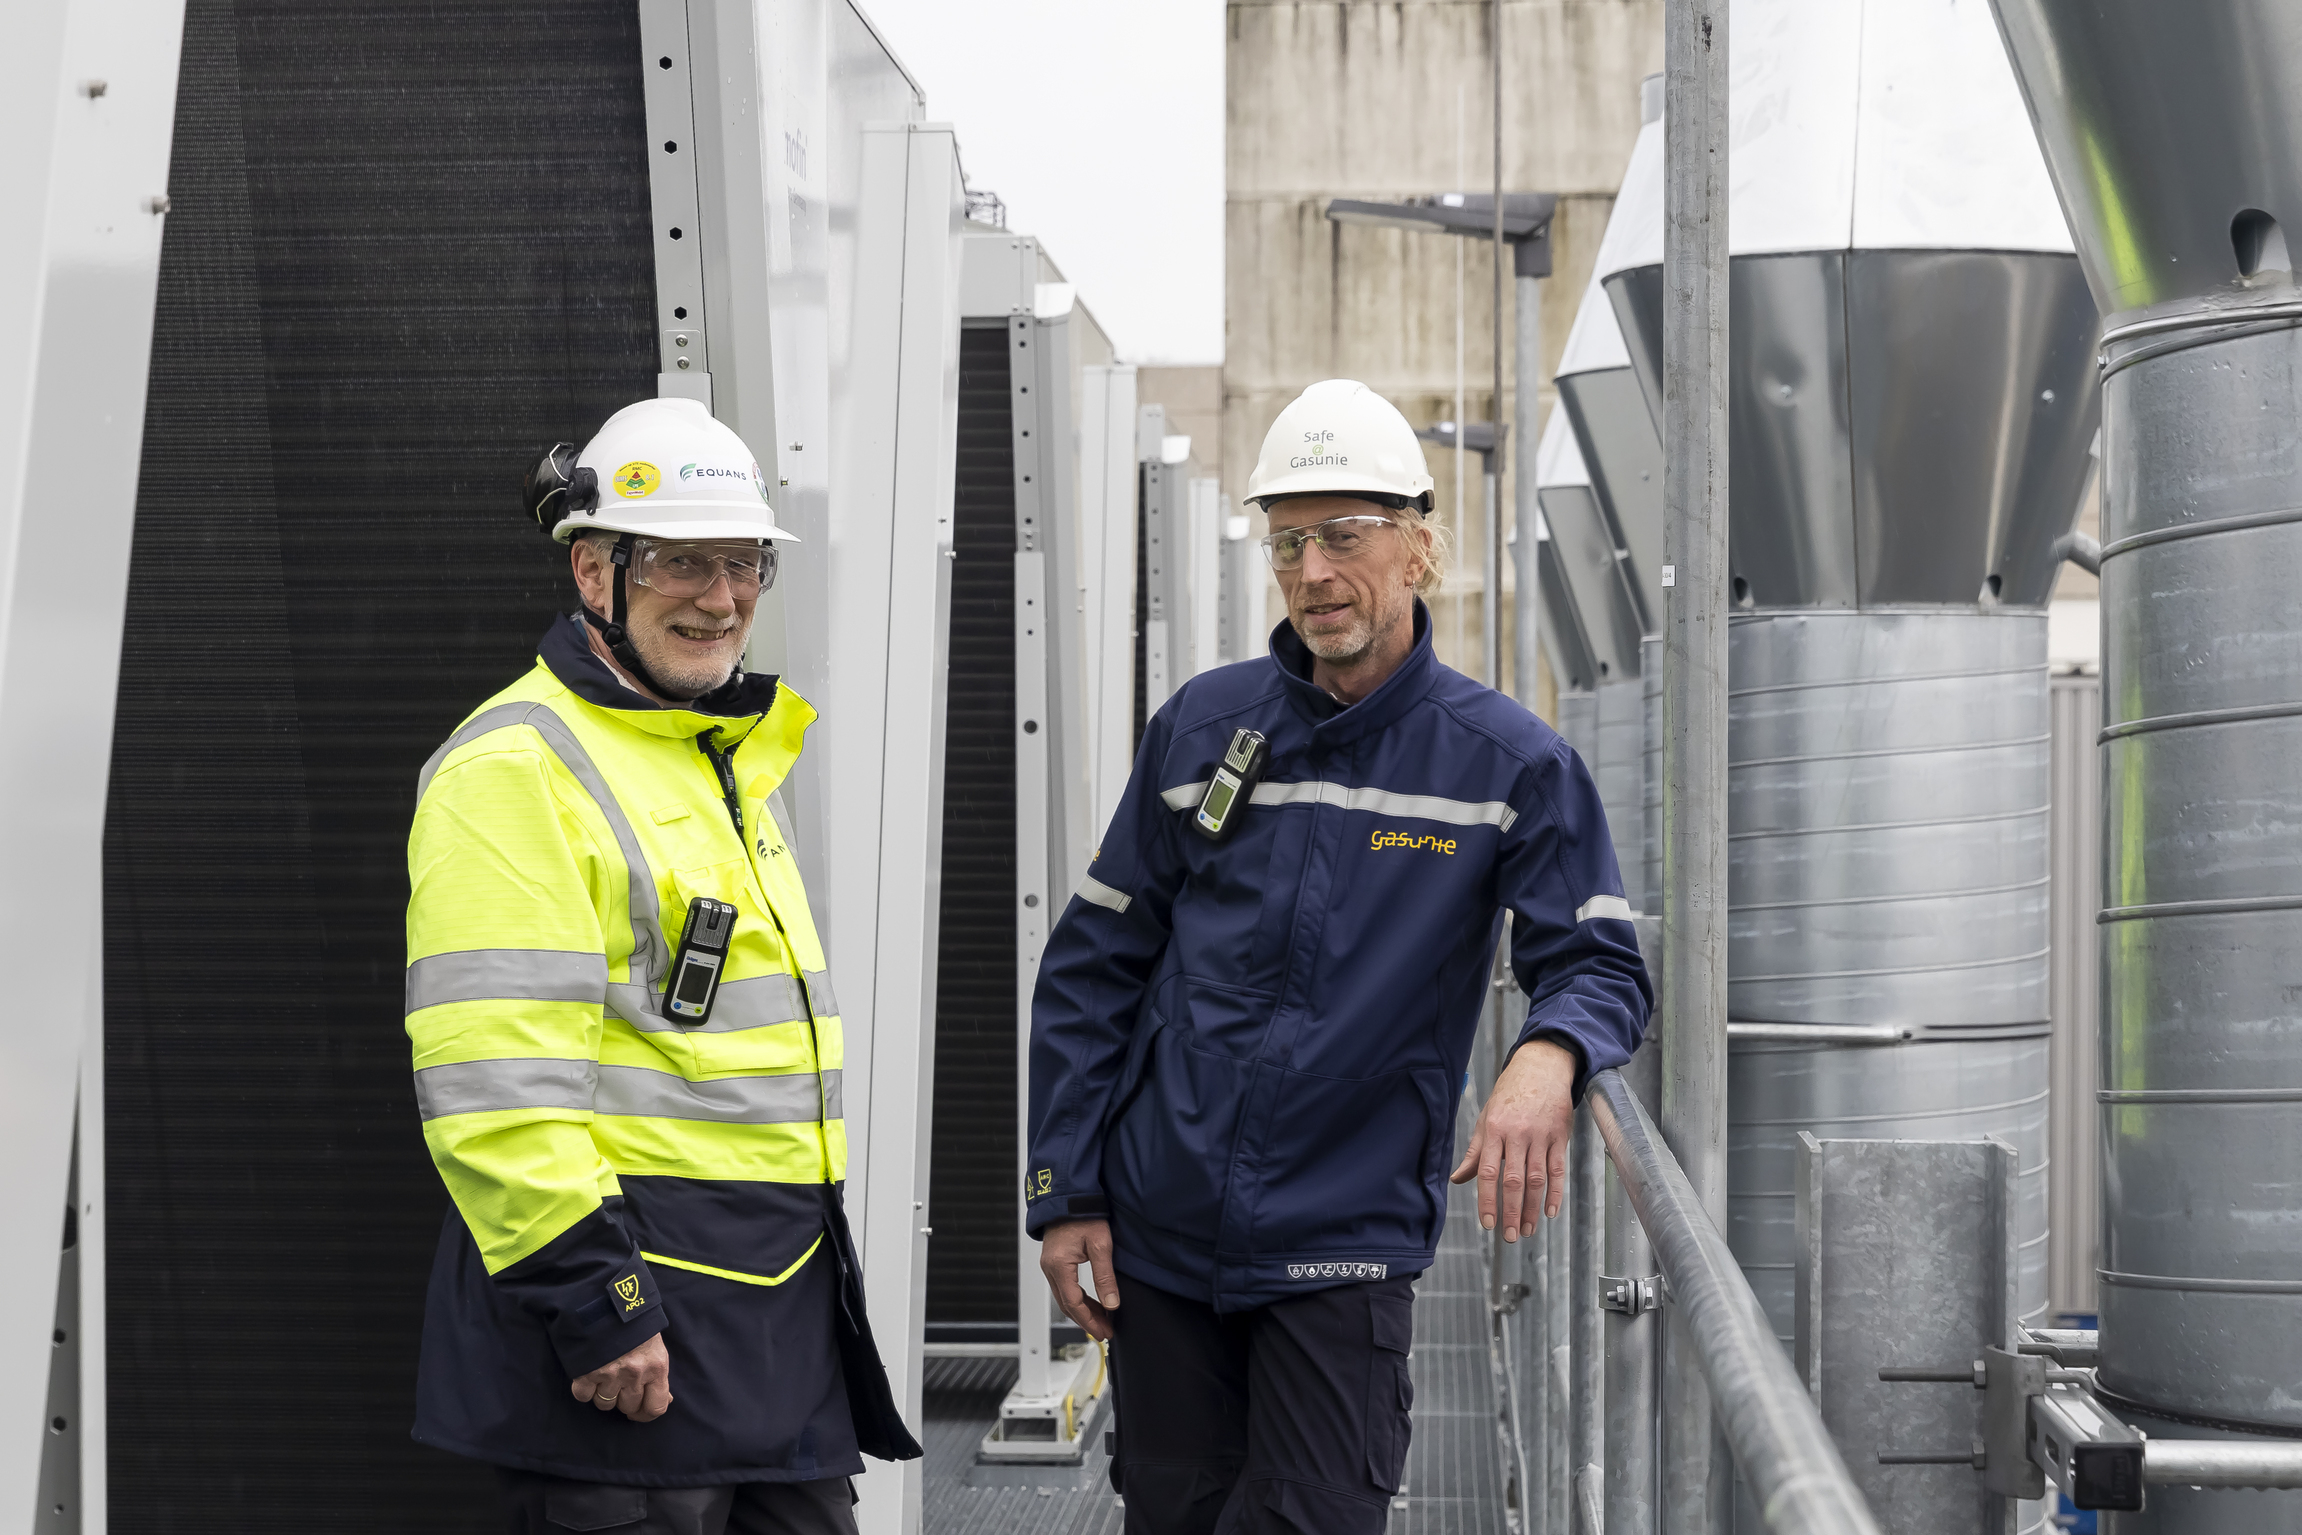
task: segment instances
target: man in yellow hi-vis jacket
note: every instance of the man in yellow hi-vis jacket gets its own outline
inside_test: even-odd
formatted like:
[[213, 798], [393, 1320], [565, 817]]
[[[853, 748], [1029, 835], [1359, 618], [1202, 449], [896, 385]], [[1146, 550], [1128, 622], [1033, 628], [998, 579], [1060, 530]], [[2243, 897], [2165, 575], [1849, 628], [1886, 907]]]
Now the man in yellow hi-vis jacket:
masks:
[[579, 455], [562, 444], [529, 475], [528, 508], [570, 551], [585, 610], [548, 630], [533, 669], [466, 719], [424, 767], [411, 839], [407, 1020], [426, 1142], [454, 1201], [432, 1270], [414, 1437], [497, 1465], [514, 1531], [613, 1530], [649, 1535], [849, 1535], [860, 1453], [901, 1460], [921, 1453], [896, 1412], [871, 1337], [839, 1195], [845, 1172], [841, 1024], [776, 795], [816, 714], [796, 693], [740, 668], [757, 597], [775, 578], [777, 528], [758, 468], [738, 437], [689, 400], [646, 400], [615, 414]]

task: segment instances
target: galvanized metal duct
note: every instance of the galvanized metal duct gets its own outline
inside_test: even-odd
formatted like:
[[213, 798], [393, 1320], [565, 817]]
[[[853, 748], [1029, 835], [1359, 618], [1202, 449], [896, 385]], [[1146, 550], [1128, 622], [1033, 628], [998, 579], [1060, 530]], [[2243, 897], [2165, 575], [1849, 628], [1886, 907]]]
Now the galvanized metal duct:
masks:
[[2021, 1313], [2037, 1321], [2045, 1309], [2049, 709], [2043, 612], [1859, 612], [1753, 615], [1730, 628], [1730, 1014], [1734, 1019], [1797, 1024], [1896, 1024], [1908, 1042], [1881, 1047], [1738, 1043], [1730, 1062], [1730, 1238], [1781, 1337], [1792, 1337], [1793, 1190], [1796, 1136], [1937, 1139], [2001, 1136], [2018, 1151]]
[[[2094, 312], [2041, 166], [2004, 150], [2022, 110], [1989, 18], [1949, 0], [1745, 0], [1735, 8], [1731, 353], [1732, 597], [1745, 614], [1730, 634], [1730, 1005], [1732, 1018], [1787, 1027], [1896, 1024], [1907, 1036], [1896, 1044], [1739, 1043], [1730, 1066], [1730, 1240], [1781, 1337], [1792, 1337], [1793, 1161], [1797, 1132], [1856, 1138], [2003, 1136], [2018, 1152], [2023, 1312], [2045, 1307], [2049, 709], [2044, 607], [2056, 574], [2052, 545], [2076, 515], [2098, 411], [2090, 364]], [[1620, 249], [1602, 273], [1651, 407], [1660, 408], [1660, 206], [1642, 248]], [[1973, 1519], [1971, 1499], [1880, 1511], [1892, 1529], [1952, 1530]]]
[[[2302, 218], [2302, 11], [2280, 0], [2172, 8], [2141, 0], [1998, 0], [1999, 18], [2105, 322], [2102, 480], [2103, 756], [2101, 1385], [2150, 1413], [2135, 1420], [2151, 1432], [2222, 1437], [2302, 1433], [2302, 1031], [2292, 970], [2302, 947], [2302, 823], [2295, 817], [2295, 765], [2302, 752], [2302, 450], [2302, 301], [2289, 244]], [[2152, 1488], [2148, 1514], [2118, 1517], [2120, 1531], [2291, 1531], [2302, 1514], [2295, 1496]]]

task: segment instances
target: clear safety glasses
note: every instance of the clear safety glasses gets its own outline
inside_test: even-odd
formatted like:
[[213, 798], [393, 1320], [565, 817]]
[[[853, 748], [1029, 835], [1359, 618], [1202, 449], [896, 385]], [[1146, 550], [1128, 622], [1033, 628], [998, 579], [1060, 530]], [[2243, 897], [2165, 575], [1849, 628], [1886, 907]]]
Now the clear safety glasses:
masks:
[[641, 538], [636, 540], [629, 572], [634, 582], [673, 599], [691, 599], [709, 592], [724, 574], [734, 598], [746, 601], [773, 586], [778, 566], [777, 550], [772, 546], [741, 543], [667, 543]]
[[1374, 515], [1352, 515], [1328, 519], [1311, 525], [1265, 536], [1260, 543], [1274, 571], [1291, 571], [1300, 568], [1308, 545], [1316, 541], [1327, 560], [1346, 563], [1366, 553], [1383, 530], [1399, 527], [1391, 518]]

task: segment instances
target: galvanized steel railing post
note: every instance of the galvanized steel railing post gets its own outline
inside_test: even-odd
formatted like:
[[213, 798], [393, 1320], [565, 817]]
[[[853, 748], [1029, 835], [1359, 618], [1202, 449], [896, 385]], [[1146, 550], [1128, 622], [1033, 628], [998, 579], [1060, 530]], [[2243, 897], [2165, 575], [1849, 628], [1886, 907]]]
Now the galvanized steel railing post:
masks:
[[1539, 694], [1540, 575], [1539, 571], [1537, 481], [1533, 448], [1539, 439], [1539, 393], [1543, 361], [1540, 280], [1529, 275], [1515, 278], [1515, 392], [1512, 436], [1519, 449], [1510, 471], [1514, 489], [1515, 533], [1513, 560], [1515, 580], [1513, 693], [1530, 712], [1538, 706]]
[[1604, 1314], [1598, 1302], [1604, 1231], [1605, 1156], [1587, 1098], [1578, 1111], [1571, 1149], [1569, 1206], [1573, 1214], [1569, 1298], [1571, 1314], [1570, 1454], [1578, 1513], [1582, 1507], [1581, 1491], [1586, 1476], [1598, 1477], [1605, 1462], [1605, 1424], [1603, 1414]]
[[[1724, 0], [1665, 0], [1665, 194], [1663, 340], [1663, 442], [1665, 458], [1664, 790], [1664, 963], [1661, 989], [1662, 1123], [1700, 1217], [1715, 1231], [1725, 1225], [1727, 608], [1728, 378], [1728, 7]], [[1666, 1535], [1721, 1535], [1730, 1516], [1731, 1469], [1716, 1451], [1717, 1427], [1683, 1314], [1673, 1311], [1663, 1344], [1663, 1529]]]
[[[1688, 1394], [1717, 1403], [1717, 1416], [1768, 1530], [1777, 1535], [1879, 1535], [1878, 1527], [1719, 1229], [1618, 1071], [1595, 1076], [1588, 1101], [1622, 1185], [1652, 1243], [1668, 1288], [1675, 1334], [1690, 1343]], [[1690, 1509], [1672, 1509], [1666, 1497], [1665, 1519], [1686, 1517]], [[1721, 1467], [1718, 1479], [1732, 1487], [1728, 1468]], [[1665, 1399], [1666, 1425], [1676, 1405]]]

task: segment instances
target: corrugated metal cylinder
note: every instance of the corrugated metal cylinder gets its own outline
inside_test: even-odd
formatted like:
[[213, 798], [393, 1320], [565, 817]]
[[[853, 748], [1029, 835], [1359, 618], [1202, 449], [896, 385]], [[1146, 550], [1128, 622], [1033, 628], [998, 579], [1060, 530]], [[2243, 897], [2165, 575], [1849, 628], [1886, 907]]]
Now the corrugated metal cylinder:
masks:
[[2049, 738], [2045, 616], [2036, 610], [1755, 615], [1733, 626], [1730, 744], [1730, 1011], [1737, 1021], [1899, 1024], [1909, 1037], [1889, 1046], [1738, 1045], [1730, 1067], [1730, 1239], [1781, 1337], [1792, 1337], [1793, 1154], [1800, 1129], [1824, 1138], [2006, 1138], [2019, 1154], [2022, 1315], [2036, 1321], [2045, 1309]]

